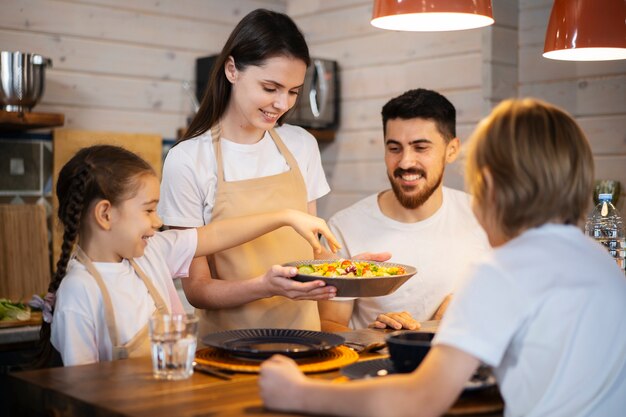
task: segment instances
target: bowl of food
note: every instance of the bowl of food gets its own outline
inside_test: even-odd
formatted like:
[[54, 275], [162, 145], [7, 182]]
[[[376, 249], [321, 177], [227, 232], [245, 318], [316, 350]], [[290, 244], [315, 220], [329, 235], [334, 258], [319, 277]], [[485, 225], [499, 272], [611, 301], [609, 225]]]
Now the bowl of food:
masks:
[[409, 373], [416, 369], [425, 357], [430, 349], [432, 340], [436, 334], [432, 332], [416, 331], [398, 331], [390, 334], [386, 337], [386, 342], [394, 369], [400, 373]]
[[300, 282], [308, 282], [320, 280], [331, 286], [337, 288], [337, 297], [373, 297], [391, 294], [396, 290], [417, 272], [415, 267], [389, 262], [379, 262], [343, 259], [335, 260], [305, 260], [288, 263], [284, 265], [298, 268], [298, 273], [293, 279]]

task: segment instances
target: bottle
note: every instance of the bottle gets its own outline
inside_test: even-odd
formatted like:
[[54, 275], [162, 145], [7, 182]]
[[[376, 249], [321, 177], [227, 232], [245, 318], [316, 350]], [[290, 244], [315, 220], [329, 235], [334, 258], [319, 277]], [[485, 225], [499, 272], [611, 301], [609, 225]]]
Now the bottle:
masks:
[[616, 260], [620, 269], [626, 273], [626, 235], [623, 221], [620, 214], [612, 203], [612, 194], [607, 193], [598, 195], [599, 202], [588, 218], [585, 227], [585, 233], [595, 239], [603, 245]]

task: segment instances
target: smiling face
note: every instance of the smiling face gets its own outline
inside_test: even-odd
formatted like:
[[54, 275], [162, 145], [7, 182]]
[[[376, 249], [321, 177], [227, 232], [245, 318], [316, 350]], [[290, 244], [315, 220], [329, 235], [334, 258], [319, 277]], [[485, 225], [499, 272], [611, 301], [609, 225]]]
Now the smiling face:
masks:
[[135, 195], [116, 206], [112, 207], [112, 215], [111, 230], [117, 253], [120, 259], [125, 258], [134, 258], [143, 256], [148, 239], [156, 233], [157, 229], [163, 225], [156, 211], [160, 193], [159, 181], [157, 177], [146, 173], [137, 179], [140, 183]]
[[440, 133], [434, 121], [419, 118], [411, 119], [391, 119], [387, 121], [385, 139], [385, 161], [387, 169], [387, 174], [396, 198], [404, 208], [415, 209], [423, 205], [441, 186], [445, 165], [454, 161], [458, 152], [459, 140], [455, 138], [446, 143], [444, 136]]
[[306, 71], [306, 64], [301, 60], [296, 58], [283, 56], [278, 56], [266, 59], [261, 67], [252, 65], [239, 72], [231, 57], [227, 62], [225, 68], [226, 76], [232, 84], [232, 91], [225, 117], [242, 129], [249, 132], [256, 131], [264, 131], [273, 128], [279, 118], [294, 106], [299, 92], [303, 84]]

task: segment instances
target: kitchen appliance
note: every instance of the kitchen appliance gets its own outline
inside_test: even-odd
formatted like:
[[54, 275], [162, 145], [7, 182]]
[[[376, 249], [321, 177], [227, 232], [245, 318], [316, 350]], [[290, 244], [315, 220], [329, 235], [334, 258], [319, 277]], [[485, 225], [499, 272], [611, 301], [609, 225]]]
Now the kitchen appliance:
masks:
[[0, 109], [10, 112], [28, 112], [35, 106], [43, 94], [45, 83], [45, 68], [53, 65], [50, 59], [37, 54], [20, 52], [0, 51]]
[[[338, 66], [336, 61], [316, 58], [311, 58], [311, 64], [307, 70], [303, 87], [295, 106], [291, 110], [286, 119], [287, 123], [314, 129], [336, 129], [339, 122], [339, 87]], [[196, 64], [196, 98], [201, 101], [206, 89], [213, 65], [217, 56], [214, 55], [197, 59]]]

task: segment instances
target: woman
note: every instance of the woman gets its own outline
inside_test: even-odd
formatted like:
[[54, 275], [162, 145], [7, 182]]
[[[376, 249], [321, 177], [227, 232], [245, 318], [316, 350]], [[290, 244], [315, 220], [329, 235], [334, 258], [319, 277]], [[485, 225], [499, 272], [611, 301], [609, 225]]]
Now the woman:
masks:
[[263, 364], [260, 377], [261, 394], [270, 409], [337, 415], [372, 416], [431, 416], [445, 414], [481, 361], [493, 367], [505, 404], [505, 416], [615, 416], [624, 414], [626, 384], [626, 279], [605, 249], [584, 235], [578, 226], [585, 216], [593, 190], [593, 159], [590, 146], [576, 122], [562, 110], [537, 100], [506, 100], [478, 127], [469, 142], [466, 173], [466, 180], [474, 197], [474, 211], [495, 250], [488, 258], [481, 262], [455, 294], [439, 328], [428, 355], [413, 373], [338, 385], [306, 378], [290, 359], [277, 355]]
[[[302, 34], [292, 20], [284, 14], [258, 9], [245, 16], [234, 29], [215, 63], [205, 97], [184, 138], [171, 149], [165, 161], [162, 184], [162, 199], [158, 210], [165, 224], [174, 227], [196, 227], [217, 220], [286, 208], [316, 214], [316, 199], [329, 192], [315, 139], [302, 128], [282, 124], [286, 113], [294, 104], [304, 81], [306, 69], [310, 62], [308, 48]], [[208, 263], [205, 258], [193, 260], [188, 278], [182, 281], [186, 296], [193, 306], [204, 309], [200, 332], [241, 328], [272, 327], [320, 330], [316, 300], [332, 298], [336, 290], [317, 281], [313, 290], [289, 279], [275, 279], [260, 286], [249, 280], [274, 264], [313, 258], [313, 251], [307, 242], [291, 230], [282, 228], [247, 243], [211, 256]]]

